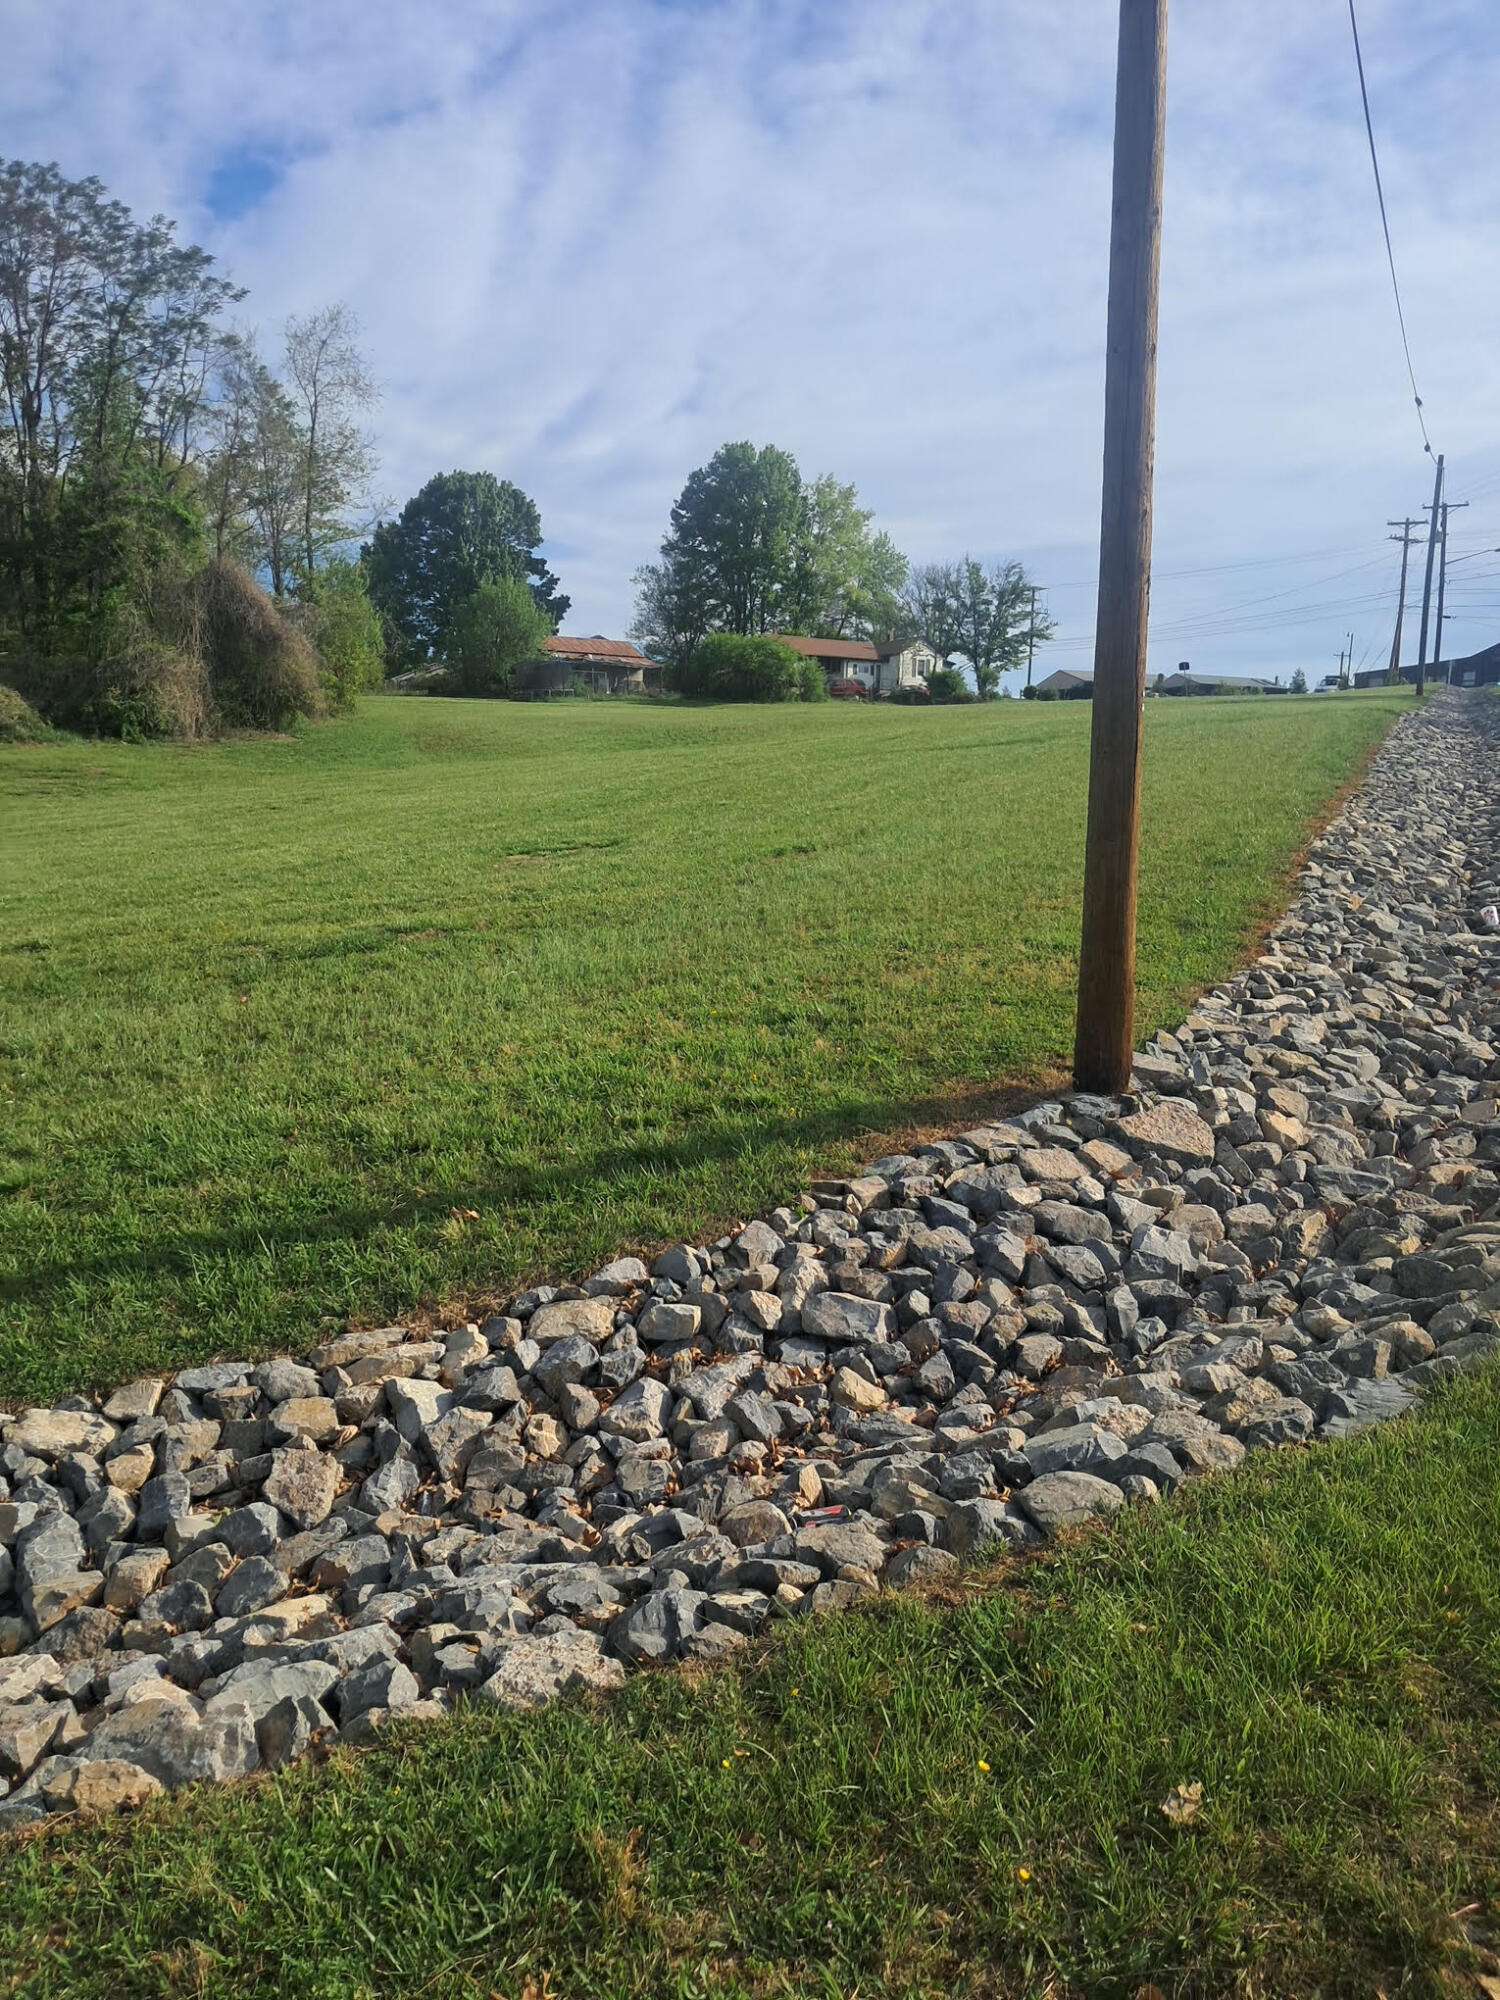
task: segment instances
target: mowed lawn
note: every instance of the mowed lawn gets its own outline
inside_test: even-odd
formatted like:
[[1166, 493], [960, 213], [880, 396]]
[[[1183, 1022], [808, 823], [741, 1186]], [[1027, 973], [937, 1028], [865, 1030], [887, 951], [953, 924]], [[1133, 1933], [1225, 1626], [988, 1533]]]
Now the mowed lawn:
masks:
[[[0, 1394], [29, 1400], [211, 1355], [305, 1345], [322, 1323], [484, 1296], [542, 1270], [571, 1273], [620, 1247], [689, 1233], [790, 1196], [811, 1168], [848, 1162], [872, 1137], [972, 1119], [1007, 1089], [1055, 1078], [1071, 1040], [1089, 719], [1086, 705], [1007, 703], [940, 710], [490, 704], [378, 698], [293, 740], [246, 740], [186, 749], [71, 742], [0, 750]], [[1410, 696], [1380, 691], [1336, 698], [1153, 702], [1147, 732], [1138, 1027], [1144, 1035], [1236, 960], [1307, 832]]]

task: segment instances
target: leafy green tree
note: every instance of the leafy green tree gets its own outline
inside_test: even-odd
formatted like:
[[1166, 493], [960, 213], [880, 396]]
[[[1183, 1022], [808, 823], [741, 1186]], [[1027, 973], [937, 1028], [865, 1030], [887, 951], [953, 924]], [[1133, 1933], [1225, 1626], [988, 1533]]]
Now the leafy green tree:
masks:
[[717, 633], [702, 639], [688, 657], [669, 672], [668, 680], [672, 690], [693, 699], [752, 702], [815, 701], [828, 699], [824, 673], [820, 665], [778, 640], [764, 636]]
[[30, 646], [96, 646], [126, 597], [143, 610], [154, 588], [150, 565], [157, 554], [176, 556], [182, 512], [195, 512], [196, 468], [220, 313], [244, 293], [216, 274], [208, 252], [175, 242], [173, 224], [159, 216], [142, 225], [94, 179], [70, 183], [55, 166], [13, 161], [0, 166], [0, 615]]
[[1034, 588], [1019, 562], [994, 563], [988, 567], [968, 555], [957, 563], [925, 565], [911, 574], [904, 601], [908, 621], [946, 661], [959, 654], [969, 663], [980, 699], [993, 699], [998, 692], [1002, 675], [1024, 664], [1031, 640], [1044, 641], [1056, 628], [1048, 613], [1034, 603]]
[[380, 685], [385, 671], [385, 645], [379, 617], [369, 599], [361, 565], [345, 556], [334, 556], [315, 571], [305, 594], [306, 624], [322, 662], [324, 690], [335, 707], [348, 707], [358, 693]]
[[908, 564], [886, 533], [871, 534], [872, 511], [859, 507], [856, 489], [825, 474], [804, 488], [805, 522], [797, 559], [792, 620], [797, 630], [815, 636], [889, 638], [902, 630], [901, 592], [907, 580]]
[[466, 696], [503, 696], [513, 692], [515, 668], [521, 661], [537, 657], [552, 631], [551, 621], [527, 585], [509, 577], [483, 584], [459, 605], [450, 622], [446, 648], [447, 668], [445, 691]]
[[497, 480], [491, 473], [454, 472], [436, 475], [406, 504], [397, 520], [379, 525], [364, 552], [371, 598], [385, 619], [398, 663], [413, 666], [447, 654], [453, 616], [482, 585], [510, 581], [526, 584], [553, 631], [571, 602], [557, 591], [558, 580], [537, 552], [543, 536], [536, 504], [509, 481]]
[[637, 606], [629, 635], [649, 653], [669, 664], [684, 662], [707, 634], [759, 635], [783, 630], [832, 637], [891, 637], [902, 628], [906, 561], [886, 534], [871, 533], [871, 511], [859, 507], [856, 489], [828, 476], [804, 483], [794, 456], [776, 447], [740, 442], [723, 445], [706, 465], [691, 473], [674, 507], [659, 561], [636, 572]]
[[1304, 671], [1300, 667], [1291, 674], [1289, 684], [1289, 691], [1293, 694], [1306, 694], [1308, 690], [1307, 681]]

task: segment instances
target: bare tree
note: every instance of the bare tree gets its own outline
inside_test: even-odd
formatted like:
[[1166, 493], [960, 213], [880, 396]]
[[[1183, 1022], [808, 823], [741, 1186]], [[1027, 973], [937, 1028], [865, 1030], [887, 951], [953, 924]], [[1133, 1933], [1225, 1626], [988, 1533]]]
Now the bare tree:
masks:
[[378, 389], [359, 349], [359, 323], [345, 305], [337, 304], [288, 320], [285, 328], [287, 390], [294, 410], [301, 443], [295, 562], [301, 577], [310, 580], [322, 555], [352, 538], [347, 509], [370, 481], [375, 463], [372, 441], [360, 424], [360, 415], [378, 400]]

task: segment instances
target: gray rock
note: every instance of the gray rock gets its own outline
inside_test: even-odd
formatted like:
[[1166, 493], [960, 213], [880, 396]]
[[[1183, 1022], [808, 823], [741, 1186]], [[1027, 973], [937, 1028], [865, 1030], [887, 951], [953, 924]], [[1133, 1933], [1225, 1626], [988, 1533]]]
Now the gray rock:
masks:
[[313, 1528], [327, 1519], [339, 1486], [339, 1469], [336, 1462], [321, 1451], [287, 1449], [273, 1453], [271, 1467], [262, 1486], [264, 1502], [278, 1509], [295, 1528], [305, 1530]]
[[1016, 1506], [1045, 1534], [1078, 1524], [1096, 1515], [1107, 1516], [1117, 1512], [1125, 1501], [1118, 1486], [1088, 1472], [1055, 1471], [1035, 1479], [1016, 1494]]
[[350, 1723], [370, 1711], [379, 1710], [389, 1713], [411, 1708], [420, 1698], [420, 1687], [409, 1669], [397, 1661], [379, 1657], [348, 1675], [339, 1685], [336, 1696], [341, 1727], [347, 1728]]
[[601, 1638], [589, 1632], [570, 1627], [566, 1630], [516, 1638], [503, 1645], [495, 1656], [495, 1669], [478, 1690], [480, 1699], [507, 1709], [535, 1709], [572, 1690], [610, 1691], [624, 1684], [624, 1668], [619, 1660], [606, 1654]]
[[246, 1616], [280, 1600], [287, 1593], [288, 1577], [273, 1561], [263, 1555], [254, 1555], [242, 1561], [220, 1588], [215, 1605], [218, 1616], [235, 1618]]
[[259, 1756], [251, 1713], [242, 1703], [230, 1703], [200, 1719], [181, 1699], [141, 1701], [107, 1715], [87, 1740], [90, 1760], [111, 1759], [139, 1765], [168, 1789], [205, 1780], [220, 1782], [247, 1775], [258, 1768]]
[[672, 1402], [671, 1392], [663, 1382], [643, 1376], [631, 1384], [599, 1419], [599, 1430], [607, 1434], [639, 1442], [663, 1435]]
[[699, 1628], [705, 1597], [704, 1592], [669, 1587], [652, 1591], [610, 1622], [607, 1640], [612, 1651], [627, 1660], [640, 1664], [661, 1664], [677, 1656], [687, 1638]]
[[889, 1305], [844, 1293], [828, 1291], [811, 1296], [801, 1308], [804, 1334], [833, 1343], [852, 1344], [894, 1339], [897, 1331], [895, 1316]]
[[978, 1561], [984, 1554], [1008, 1550], [1021, 1550], [1036, 1544], [1042, 1539], [1036, 1527], [1018, 1507], [992, 1498], [977, 1498], [957, 1504], [949, 1510], [944, 1527], [948, 1547], [957, 1560], [967, 1562]]

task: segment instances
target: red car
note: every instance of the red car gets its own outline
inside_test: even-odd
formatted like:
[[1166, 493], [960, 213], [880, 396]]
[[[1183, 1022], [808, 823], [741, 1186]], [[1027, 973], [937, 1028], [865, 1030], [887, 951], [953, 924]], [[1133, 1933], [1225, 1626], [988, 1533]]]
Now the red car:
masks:
[[832, 698], [848, 698], [869, 699], [869, 690], [860, 680], [849, 678], [829, 682], [827, 692]]

